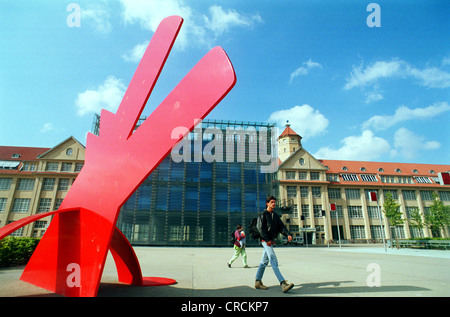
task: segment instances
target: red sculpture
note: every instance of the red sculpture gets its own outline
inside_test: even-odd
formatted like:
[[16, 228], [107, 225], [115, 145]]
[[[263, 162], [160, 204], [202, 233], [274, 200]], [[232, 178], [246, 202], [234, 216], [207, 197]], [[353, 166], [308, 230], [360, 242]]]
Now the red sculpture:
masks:
[[[34, 215], [12, 223], [0, 229], [0, 239], [28, 223], [53, 214], [53, 219], [21, 276], [21, 280], [66, 296], [96, 296], [108, 251], [112, 253], [117, 269], [119, 282], [136, 285], [164, 285], [176, 282], [171, 279], [142, 277], [139, 261], [129, 242], [115, 225], [121, 207], [147, 177], [170, 152], [172, 148], [182, 137], [172, 140], [172, 130], [177, 127], [187, 127], [191, 131], [197, 121], [202, 119], [222, 100], [235, 84], [236, 78], [232, 65], [225, 52], [219, 47], [214, 48], [202, 58], [135, 132], [135, 126], [163, 67], [183, 21], [182, 17], [172, 16], [163, 20], [155, 32], [128, 87], [116, 114], [102, 109], [99, 136], [88, 133], [85, 156], [85, 164], [60, 207], [57, 211]], [[74, 276], [78, 278], [79, 283], [73, 280]]]

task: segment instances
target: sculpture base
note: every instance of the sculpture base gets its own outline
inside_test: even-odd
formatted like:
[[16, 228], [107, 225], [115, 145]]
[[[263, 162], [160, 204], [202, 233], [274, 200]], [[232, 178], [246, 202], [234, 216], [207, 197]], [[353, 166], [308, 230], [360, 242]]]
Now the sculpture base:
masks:
[[143, 277], [142, 282], [143, 282], [142, 286], [163, 286], [172, 285], [176, 283], [176, 280], [167, 278], [157, 277]]

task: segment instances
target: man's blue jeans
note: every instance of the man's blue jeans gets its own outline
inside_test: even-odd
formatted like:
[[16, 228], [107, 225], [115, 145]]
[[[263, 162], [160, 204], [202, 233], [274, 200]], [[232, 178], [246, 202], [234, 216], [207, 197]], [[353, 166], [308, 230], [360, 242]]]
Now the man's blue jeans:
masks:
[[258, 268], [255, 279], [261, 281], [266, 267], [269, 263], [269, 261], [276, 276], [280, 283], [285, 280], [284, 279], [284, 278], [279, 270], [278, 265], [278, 261], [274, 251], [273, 246], [267, 246], [267, 242], [261, 242], [263, 247], [263, 252], [262, 256], [261, 261]]

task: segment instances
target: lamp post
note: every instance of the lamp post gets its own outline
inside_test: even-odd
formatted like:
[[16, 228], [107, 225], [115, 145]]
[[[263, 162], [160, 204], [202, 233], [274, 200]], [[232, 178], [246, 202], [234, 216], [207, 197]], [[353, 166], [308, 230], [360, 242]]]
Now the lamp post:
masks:
[[376, 201], [377, 203], [377, 207], [379, 215], [380, 221], [381, 230], [383, 242], [384, 247], [385, 251], [386, 253], [387, 251], [384, 234], [384, 228], [382, 222], [382, 214], [380, 209], [379, 204], [377, 197], [377, 192], [370, 192], [370, 201]]
[[340, 249], [342, 249], [341, 245], [341, 241], [339, 225], [339, 219], [338, 221], [339, 216], [337, 210], [336, 205], [335, 203], [331, 203], [330, 206], [330, 211], [334, 211], [336, 212], [337, 228], [338, 233], [339, 245]]

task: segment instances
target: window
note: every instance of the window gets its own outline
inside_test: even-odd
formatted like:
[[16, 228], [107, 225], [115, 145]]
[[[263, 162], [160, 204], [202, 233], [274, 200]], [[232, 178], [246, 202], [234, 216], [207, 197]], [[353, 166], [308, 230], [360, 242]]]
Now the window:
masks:
[[47, 221], [36, 221], [34, 225], [34, 229], [45, 229], [47, 225]]
[[378, 181], [375, 175], [371, 175], [364, 174], [360, 175], [362, 180], [362, 181], [369, 182], [376, 182]]
[[385, 190], [387, 189], [383, 190], [385, 199], [387, 197], [385, 196], [389, 193], [391, 194], [393, 199], [398, 199], [398, 195], [397, 190]]
[[6, 207], [7, 198], [0, 198], [0, 212], [4, 212]]
[[66, 155], [69, 156], [71, 156], [73, 152], [72, 148], [68, 148], [66, 151]]
[[22, 168], [23, 171], [36, 171], [37, 165], [38, 164], [30, 163], [24, 163], [23, 167]]
[[19, 179], [18, 183], [17, 190], [26, 191], [32, 191], [34, 187], [35, 180], [33, 179]]
[[309, 218], [310, 216], [309, 205], [304, 204], [303, 206], [302, 204], [302, 216], [304, 216], [304, 218]]
[[406, 218], [409, 219], [411, 218], [411, 214], [414, 212], [418, 212], [419, 211], [418, 207], [410, 207], [406, 206], [405, 209], [406, 214]]
[[432, 191], [430, 190], [421, 190], [420, 193], [422, 200], [431, 201], [433, 200], [432, 195]]
[[345, 189], [346, 197], [348, 199], [359, 199], [360, 197], [360, 193], [359, 189]]
[[293, 198], [297, 197], [297, 187], [295, 186], [287, 186], [287, 197], [289, 198]]
[[307, 180], [307, 172], [299, 172], [299, 180]]
[[378, 218], [380, 217], [379, 210], [377, 206], [368, 206], [368, 217], [371, 218]]
[[42, 190], [46, 191], [50, 191], [54, 189], [55, 181], [55, 179], [53, 178], [44, 178], [43, 183]]
[[340, 199], [341, 197], [341, 192], [340, 188], [328, 188], [328, 195], [329, 199]]
[[370, 227], [371, 235], [373, 239], [381, 239], [383, 238], [383, 234], [381, 228], [381, 226], [371, 225]]
[[59, 179], [58, 188], [58, 190], [62, 190], [63, 191], [68, 190], [69, 183], [69, 179]]
[[59, 165], [59, 163], [57, 162], [47, 162], [45, 171], [58, 171]]
[[40, 213], [42, 212], [46, 212], [50, 211], [51, 205], [51, 198], [41, 198], [39, 202], [38, 211], [36, 212]]
[[320, 173], [318, 172], [310, 172], [311, 181], [312, 180], [320, 180]]
[[450, 191], [438, 191], [439, 196], [441, 201], [450, 201]]
[[398, 180], [398, 182], [401, 183], [410, 184], [414, 184], [414, 181], [413, 183], [412, 177], [400, 177], [399, 175]]
[[321, 187], [313, 187], [311, 188], [312, 190], [312, 196], [316, 198], [320, 198], [321, 196]]
[[62, 165], [61, 171], [66, 172], [71, 172], [72, 170], [72, 163], [67, 163], [63, 162]]
[[303, 158], [300, 158], [299, 161], [300, 164], [303, 165], [305, 164], [305, 162]]
[[75, 172], [80, 172], [82, 168], [84, 165], [84, 163], [75, 163]]
[[396, 183], [395, 178], [394, 176], [380, 176], [382, 182], [385, 183]]
[[380, 172], [384, 172], [384, 169], [382, 168], [378, 168], [379, 173]]
[[417, 183], [432, 183], [430, 179], [427, 177], [417, 176], [413, 178], [415, 179]]
[[58, 210], [63, 200], [64, 199], [58, 198], [56, 198], [55, 203], [55, 210]]
[[416, 200], [416, 198], [415, 191], [413, 190], [402, 190], [403, 198], [406, 200]]
[[337, 174], [327, 174], [326, 173], [327, 181], [334, 182], [339, 182], [339, 175]]
[[398, 168], [394, 170], [396, 171], [394, 172], [401, 173], [401, 169]]
[[9, 190], [12, 182], [12, 178], [0, 178], [0, 190]]
[[308, 187], [304, 186], [300, 186], [300, 191], [302, 199], [303, 198], [308, 198]]
[[315, 217], [322, 217], [322, 205], [313, 205], [314, 218]]
[[286, 179], [289, 180], [295, 180], [295, 178], [296, 172], [292, 171], [286, 171]]
[[365, 231], [364, 226], [358, 226], [352, 225], [354, 226], [350, 226], [350, 229], [351, 239], [365, 239]]
[[27, 213], [29, 211], [29, 207], [31, 199], [19, 198], [15, 198], [13, 202], [13, 206], [12, 207], [11, 212], [23, 213]]
[[0, 169], [12, 170], [16, 170], [20, 164], [20, 162], [18, 161], [6, 161], [0, 160]]
[[359, 181], [359, 180], [356, 174], [341, 174], [342, 177], [344, 181]]
[[363, 218], [362, 207], [360, 206], [348, 206], [348, 212], [349, 218]]

